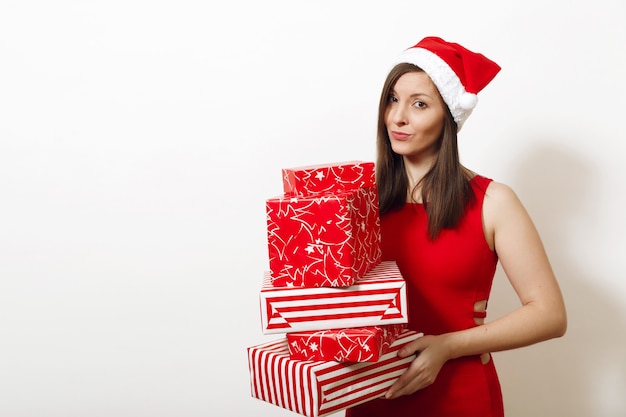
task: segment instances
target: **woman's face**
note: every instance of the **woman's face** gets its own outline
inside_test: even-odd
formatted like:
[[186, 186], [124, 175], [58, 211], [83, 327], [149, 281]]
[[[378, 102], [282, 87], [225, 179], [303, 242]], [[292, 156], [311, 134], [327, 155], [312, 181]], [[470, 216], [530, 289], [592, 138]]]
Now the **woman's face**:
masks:
[[435, 155], [438, 149], [437, 142], [443, 129], [445, 113], [445, 105], [437, 89], [426, 72], [409, 72], [399, 77], [391, 90], [385, 114], [385, 122], [392, 149], [396, 153], [417, 162], [421, 160], [431, 160]]

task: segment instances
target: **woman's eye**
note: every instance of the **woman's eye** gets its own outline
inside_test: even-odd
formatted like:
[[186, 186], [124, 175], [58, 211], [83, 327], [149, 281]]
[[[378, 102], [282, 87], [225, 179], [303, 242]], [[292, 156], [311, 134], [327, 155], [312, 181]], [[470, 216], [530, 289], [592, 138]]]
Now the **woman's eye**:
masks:
[[390, 95], [388, 99], [388, 102], [391, 103], [397, 103], [398, 101], [397, 97], [396, 97], [392, 95]]
[[418, 101], [414, 103], [414, 106], [420, 108], [424, 108], [426, 107], [426, 103], [425, 103], [421, 101]]

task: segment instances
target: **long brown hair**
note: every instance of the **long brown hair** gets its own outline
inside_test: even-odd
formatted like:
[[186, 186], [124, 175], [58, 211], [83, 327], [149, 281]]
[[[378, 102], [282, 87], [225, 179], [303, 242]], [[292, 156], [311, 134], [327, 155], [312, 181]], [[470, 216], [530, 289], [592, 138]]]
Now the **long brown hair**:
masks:
[[[428, 230], [431, 239], [435, 239], [442, 229], [455, 227], [463, 215], [466, 205], [475, 199], [470, 185], [468, 175], [460, 163], [457, 139], [457, 125], [446, 105], [446, 114], [441, 135], [437, 143], [438, 151], [434, 164], [417, 186], [421, 184], [421, 194], [428, 216]], [[423, 72], [422, 69], [412, 64], [402, 63], [392, 69], [384, 83], [379, 103], [378, 120], [376, 177], [381, 215], [393, 210], [401, 208], [407, 201], [407, 192], [413, 199], [415, 189], [409, 190], [409, 181], [402, 156], [393, 152], [385, 123], [385, 114], [392, 89], [399, 77], [409, 72]]]

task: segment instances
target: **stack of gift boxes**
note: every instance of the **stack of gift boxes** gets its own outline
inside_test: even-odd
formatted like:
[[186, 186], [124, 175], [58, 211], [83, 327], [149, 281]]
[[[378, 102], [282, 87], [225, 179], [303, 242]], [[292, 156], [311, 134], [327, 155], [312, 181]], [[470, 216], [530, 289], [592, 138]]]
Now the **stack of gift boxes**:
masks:
[[266, 200], [269, 268], [264, 274], [260, 294], [261, 323], [263, 334], [284, 334], [284, 338], [248, 348], [248, 355], [252, 396], [308, 417], [322, 417], [381, 396], [406, 369], [413, 358], [397, 358], [397, 349], [421, 335], [407, 329], [406, 285], [394, 261], [381, 261], [380, 218], [373, 162], [349, 161], [282, 170], [284, 194]]

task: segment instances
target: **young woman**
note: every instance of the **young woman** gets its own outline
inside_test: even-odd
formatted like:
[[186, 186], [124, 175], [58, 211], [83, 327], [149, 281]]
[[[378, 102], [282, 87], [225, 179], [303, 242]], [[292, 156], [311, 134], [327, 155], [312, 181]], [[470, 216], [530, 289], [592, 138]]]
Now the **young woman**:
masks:
[[[566, 313], [561, 293], [538, 233], [523, 205], [509, 187], [474, 173], [460, 164], [457, 145], [457, 134], [476, 104], [476, 94], [492, 80], [501, 68], [483, 55], [435, 37], [427, 37], [401, 54], [385, 81], [379, 106], [377, 171], [382, 227], [383, 259], [396, 261], [407, 282], [409, 302], [409, 327], [426, 334], [399, 351], [400, 356], [418, 355], [409, 368], [387, 392], [384, 397], [346, 410], [346, 417], [458, 416], [467, 417], [504, 416], [501, 389], [490, 352], [516, 348], [562, 336], [566, 329]], [[498, 260], [520, 300], [521, 306], [503, 317], [485, 323], [487, 303]]]

